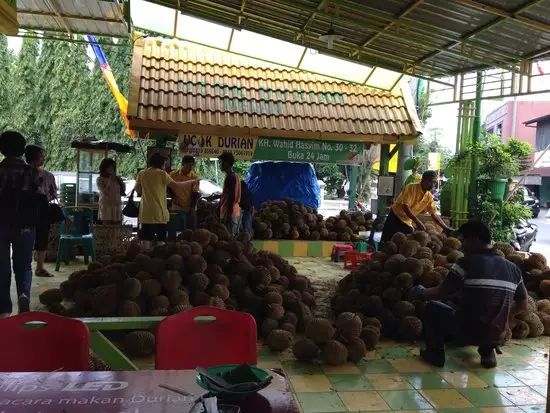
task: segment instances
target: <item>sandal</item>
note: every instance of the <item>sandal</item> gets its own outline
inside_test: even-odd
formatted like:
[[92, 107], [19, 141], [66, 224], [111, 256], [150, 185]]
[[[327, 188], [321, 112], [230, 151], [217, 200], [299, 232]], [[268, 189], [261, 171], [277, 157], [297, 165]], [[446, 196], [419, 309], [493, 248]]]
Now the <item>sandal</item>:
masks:
[[39, 270], [35, 271], [35, 276], [39, 277], [43, 277], [48, 278], [54, 277], [54, 275], [50, 273], [45, 269], [41, 270]]

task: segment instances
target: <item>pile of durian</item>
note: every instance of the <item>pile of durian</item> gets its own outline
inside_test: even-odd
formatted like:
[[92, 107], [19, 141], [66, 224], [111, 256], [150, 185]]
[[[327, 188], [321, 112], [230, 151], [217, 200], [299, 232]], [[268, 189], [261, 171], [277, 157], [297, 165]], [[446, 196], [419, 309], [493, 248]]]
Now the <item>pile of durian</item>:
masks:
[[[72, 317], [110, 317], [165, 316], [182, 312], [195, 306], [206, 305], [248, 312], [255, 318], [258, 326], [262, 326], [265, 319], [283, 333], [283, 339], [292, 342], [296, 331], [303, 331], [305, 324], [311, 316], [310, 308], [315, 306], [314, 294], [308, 278], [297, 274], [297, 270], [279, 255], [269, 252], [257, 252], [249, 240], [233, 241], [226, 228], [218, 224], [213, 232], [203, 229], [183, 232], [179, 241], [144, 252], [138, 243], [132, 243], [125, 254], [120, 256], [103, 256], [96, 262], [90, 263], [87, 269], [75, 272], [57, 288], [47, 290], [40, 294], [39, 300], [51, 312]], [[134, 337], [125, 341], [125, 347], [132, 356], [143, 356], [154, 351], [154, 335], [150, 332], [133, 332]]]
[[261, 207], [255, 214], [253, 221], [254, 236], [258, 239], [279, 239], [302, 240], [325, 240], [345, 242], [358, 241], [357, 232], [371, 230], [373, 223], [372, 214], [357, 212], [351, 214], [343, 210], [338, 216], [325, 219], [311, 208], [289, 200], [283, 201], [268, 201], [263, 203]]

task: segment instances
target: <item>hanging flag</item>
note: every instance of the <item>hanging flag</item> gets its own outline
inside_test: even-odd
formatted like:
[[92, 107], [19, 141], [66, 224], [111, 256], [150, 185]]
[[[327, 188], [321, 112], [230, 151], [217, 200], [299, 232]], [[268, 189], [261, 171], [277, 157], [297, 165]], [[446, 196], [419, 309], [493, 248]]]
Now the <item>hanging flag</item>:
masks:
[[540, 64], [540, 62], [536, 62], [537, 68], [538, 71], [540, 75], [544, 75], [545, 74]]
[[101, 47], [97, 42], [95, 36], [86, 35], [87, 40], [92, 48], [100, 66], [104, 78], [117, 102], [123, 119], [126, 126], [126, 132], [129, 136], [134, 137], [136, 132], [130, 130], [128, 116], [127, 118], [128, 103], [127, 99], [123, 96], [119, 89], [108, 62]]

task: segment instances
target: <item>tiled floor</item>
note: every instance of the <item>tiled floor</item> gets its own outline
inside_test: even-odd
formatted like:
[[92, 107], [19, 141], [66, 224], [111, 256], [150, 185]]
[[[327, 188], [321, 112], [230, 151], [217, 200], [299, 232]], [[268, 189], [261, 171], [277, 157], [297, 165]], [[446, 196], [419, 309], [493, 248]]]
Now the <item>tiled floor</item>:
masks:
[[[418, 357], [419, 347], [388, 341], [381, 342], [376, 350], [371, 352], [360, 362], [333, 367], [317, 363], [303, 363], [295, 360], [290, 349], [278, 355], [261, 346], [259, 352], [259, 366], [266, 368], [282, 368], [289, 377], [297, 399], [304, 413], [320, 413], [413, 411], [419, 413], [439, 411], [443, 413], [541, 413], [545, 411], [550, 337], [539, 337], [515, 342], [503, 348], [503, 354], [498, 357], [498, 367], [491, 370], [480, 369], [476, 348], [449, 348], [447, 362], [444, 368], [438, 369], [425, 364]], [[332, 284], [348, 272], [341, 269], [341, 265], [322, 260], [307, 258], [292, 258], [290, 262], [298, 268], [299, 272], [310, 277], [316, 286], [321, 288], [320, 312], [326, 312], [326, 300]], [[68, 267], [64, 266], [54, 279], [34, 278], [32, 299], [33, 307], [39, 309], [38, 294], [46, 289], [55, 287], [72, 272], [82, 267], [75, 263]], [[148, 369], [154, 367], [151, 359], [135, 361], [141, 368]]]
[[418, 356], [418, 347], [387, 341], [381, 342], [378, 348], [358, 363], [349, 363], [343, 366], [333, 367], [317, 363], [304, 363], [295, 361], [290, 350], [277, 355], [264, 348], [260, 348], [260, 368], [282, 368], [289, 377], [298, 401], [305, 413], [408, 411], [431, 411], [472, 413], [477, 412], [492, 413], [545, 412], [548, 363], [547, 349], [550, 340], [547, 336], [537, 339], [530, 339], [517, 342], [503, 348], [503, 355], [498, 356], [499, 367], [491, 370], [478, 368], [479, 359], [475, 348], [451, 348], [448, 352], [448, 360], [444, 368], [434, 368], [424, 363]]

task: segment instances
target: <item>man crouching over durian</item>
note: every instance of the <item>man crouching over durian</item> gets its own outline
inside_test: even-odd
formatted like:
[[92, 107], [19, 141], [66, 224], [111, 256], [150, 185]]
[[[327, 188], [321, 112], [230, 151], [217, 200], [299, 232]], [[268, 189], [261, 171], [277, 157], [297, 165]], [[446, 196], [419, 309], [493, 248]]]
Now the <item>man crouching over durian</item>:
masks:
[[[414, 287], [411, 293], [411, 299], [431, 301], [426, 305], [424, 323], [426, 347], [420, 351], [421, 357], [429, 363], [441, 368], [445, 362], [444, 340], [451, 334], [461, 345], [476, 345], [481, 358], [481, 365], [486, 368], [493, 368], [497, 365], [495, 349], [504, 343], [510, 315], [527, 311], [527, 292], [523, 283], [521, 271], [517, 266], [499, 255], [491, 247], [491, 235], [489, 230], [482, 222], [468, 222], [458, 230], [462, 238], [465, 256], [456, 262], [445, 279], [438, 287], [426, 288], [420, 285]], [[455, 310], [439, 301], [461, 290], [462, 299], [459, 308]]]

